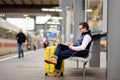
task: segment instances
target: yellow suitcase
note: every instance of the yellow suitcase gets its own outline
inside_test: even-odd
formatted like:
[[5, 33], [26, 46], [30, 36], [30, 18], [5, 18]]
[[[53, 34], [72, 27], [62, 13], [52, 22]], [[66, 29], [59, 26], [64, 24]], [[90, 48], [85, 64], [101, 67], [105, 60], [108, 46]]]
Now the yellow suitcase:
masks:
[[[45, 59], [48, 59], [53, 56], [54, 52], [55, 52], [56, 46], [49, 46], [51, 47], [46, 47], [45, 54]], [[51, 64], [45, 63], [45, 74], [47, 77], [48, 73], [53, 73], [55, 69], [55, 65], [53, 64]], [[62, 74], [60, 75], [63, 75], [64, 69], [64, 61], [63, 59], [61, 70]]]

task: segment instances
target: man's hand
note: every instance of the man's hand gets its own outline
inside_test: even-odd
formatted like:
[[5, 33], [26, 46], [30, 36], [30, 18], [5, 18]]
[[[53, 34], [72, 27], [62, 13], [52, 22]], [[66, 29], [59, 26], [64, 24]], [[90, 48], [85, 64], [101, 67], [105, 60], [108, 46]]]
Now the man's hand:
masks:
[[68, 42], [66, 42], [67, 45], [71, 50], [73, 46], [72, 47], [72, 43]]
[[65, 43], [68, 45], [71, 45], [71, 43], [69, 42]]
[[68, 46], [71, 50], [73, 46], [72, 45], [72, 44], [69, 44]]

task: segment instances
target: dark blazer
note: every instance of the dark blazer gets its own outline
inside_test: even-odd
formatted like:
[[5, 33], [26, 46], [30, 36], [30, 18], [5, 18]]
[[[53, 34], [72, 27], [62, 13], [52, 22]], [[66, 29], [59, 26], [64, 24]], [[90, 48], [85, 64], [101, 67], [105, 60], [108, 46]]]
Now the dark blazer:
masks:
[[19, 32], [16, 36], [17, 42], [20, 43], [24, 43], [26, 39], [26, 38], [25, 34], [23, 32]]

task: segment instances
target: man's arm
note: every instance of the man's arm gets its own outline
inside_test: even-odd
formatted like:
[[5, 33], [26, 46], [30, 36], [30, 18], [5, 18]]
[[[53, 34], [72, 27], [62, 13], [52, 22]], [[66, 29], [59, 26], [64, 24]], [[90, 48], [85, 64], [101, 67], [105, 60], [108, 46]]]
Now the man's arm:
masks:
[[17, 33], [16, 38], [18, 41], [18, 35]]
[[23, 42], [24, 44], [26, 40], [26, 36], [23, 32], [23, 37], [24, 37]]
[[70, 45], [69, 48], [76, 51], [85, 50], [85, 49], [91, 40], [92, 40], [90, 36], [89, 35], [85, 35], [83, 39], [83, 41], [81, 45], [79, 46], [74, 46]]

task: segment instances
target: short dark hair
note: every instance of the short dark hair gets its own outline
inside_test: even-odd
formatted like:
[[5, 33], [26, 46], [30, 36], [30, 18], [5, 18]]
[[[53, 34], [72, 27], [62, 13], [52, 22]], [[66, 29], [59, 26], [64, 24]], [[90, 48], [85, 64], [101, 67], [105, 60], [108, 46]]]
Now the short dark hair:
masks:
[[78, 24], [83, 26], [82, 27], [87, 29], [88, 30], [89, 30], [89, 26], [87, 22], [81, 22]]

